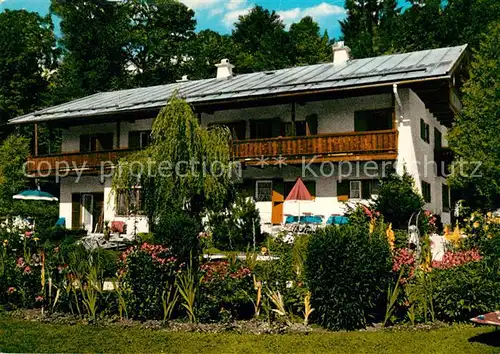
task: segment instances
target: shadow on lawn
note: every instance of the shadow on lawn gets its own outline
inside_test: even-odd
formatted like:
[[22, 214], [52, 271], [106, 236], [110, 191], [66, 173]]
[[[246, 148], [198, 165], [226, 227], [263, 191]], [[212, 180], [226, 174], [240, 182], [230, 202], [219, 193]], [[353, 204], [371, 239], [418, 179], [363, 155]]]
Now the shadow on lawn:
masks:
[[493, 330], [495, 331], [485, 333], [469, 338], [468, 342], [476, 342], [496, 347], [500, 347], [500, 330]]

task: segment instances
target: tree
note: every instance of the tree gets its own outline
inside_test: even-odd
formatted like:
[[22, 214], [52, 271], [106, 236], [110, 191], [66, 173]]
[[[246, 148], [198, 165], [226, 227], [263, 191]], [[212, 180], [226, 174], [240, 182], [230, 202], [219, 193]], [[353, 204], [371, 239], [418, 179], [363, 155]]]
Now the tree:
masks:
[[239, 17], [239, 21], [235, 23], [235, 28], [232, 33], [232, 37], [235, 44], [237, 53], [236, 60], [236, 69], [240, 72], [249, 72], [269, 70], [285, 68], [290, 65], [290, 61], [288, 57], [289, 49], [289, 39], [288, 34], [285, 30], [285, 26], [276, 12], [267, 10], [260, 6], [256, 6], [247, 14]]
[[186, 74], [189, 73], [191, 79], [203, 79], [216, 77], [216, 69], [215, 64], [220, 63], [220, 59], [228, 58], [231, 62], [235, 62], [235, 52], [233, 42], [231, 36], [227, 35], [222, 35], [211, 30], [201, 30], [196, 36], [192, 42], [190, 50], [190, 56], [192, 59], [189, 63], [190, 68]]
[[174, 82], [184, 74], [188, 74], [186, 66], [191, 59], [188, 55], [190, 46], [195, 37], [194, 31], [196, 23], [194, 12], [179, 1], [171, 0], [128, 0], [126, 4], [131, 27], [130, 32], [130, 40], [127, 46], [129, 65], [133, 71], [133, 86], [149, 86]]
[[42, 105], [49, 85], [48, 73], [56, 67], [58, 51], [55, 47], [55, 39], [52, 22], [49, 16], [45, 17], [24, 10], [14, 11], [6, 10], [0, 14], [0, 124], [6, 123], [7, 120], [34, 110]]
[[382, 214], [385, 222], [392, 223], [394, 229], [407, 229], [409, 220], [413, 214], [421, 211], [424, 205], [424, 201], [422, 197], [415, 188], [414, 178], [405, 170], [401, 176], [395, 173], [393, 173], [381, 181], [379, 192], [374, 204], [375, 210]]
[[[500, 207], [500, 86], [500, 26], [500, 22], [489, 27], [488, 32], [483, 38], [479, 50], [476, 50], [470, 68], [470, 77], [463, 89], [463, 111], [456, 116], [453, 126], [448, 136], [449, 145], [456, 155], [450, 179], [451, 185], [463, 189], [469, 205], [486, 209]], [[481, 167], [476, 171], [477, 164]]]
[[[200, 126], [191, 106], [180, 98], [172, 97], [153, 122], [152, 133], [152, 144], [147, 148], [121, 161], [113, 176], [113, 188], [117, 193], [122, 189], [129, 189], [138, 184], [142, 186], [145, 196], [144, 205], [154, 232], [161, 232], [162, 223], [170, 223], [170, 218], [182, 219], [183, 223], [190, 224], [187, 218], [196, 220], [201, 225], [201, 218], [207, 211], [220, 209], [227, 204], [228, 193], [232, 188], [232, 178], [230, 166], [230, 133], [227, 128], [215, 127], [208, 130]], [[184, 243], [195, 246], [197, 242], [196, 235], [176, 235], [181, 241], [184, 236]], [[186, 214], [179, 218], [179, 214]]]
[[328, 35], [326, 30], [322, 37], [320, 34], [320, 26], [311, 17], [306, 16], [297, 23], [293, 23], [290, 27], [289, 34], [291, 47], [290, 54], [291, 58], [290, 60], [292, 65], [307, 65], [330, 61], [332, 57], [332, 52]]
[[395, 31], [397, 24], [397, 16], [399, 16], [400, 10], [396, 5], [396, 0], [346, 0], [345, 7], [347, 10], [347, 19], [340, 21], [344, 42], [351, 48], [351, 53], [354, 58], [360, 58], [377, 56], [392, 51], [392, 47], [393, 36], [400, 34]]
[[52, 0], [51, 5], [51, 12], [61, 18], [61, 27], [62, 37], [59, 43], [63, 49], [64, 59], [62, 64], [55, 77], [55, 88], [53, 94], [54, 103], [62, 102], [99, 92], [123, 88], [126, 82], [126, 69], [127, 59], [125, 47], [128, 42], [129, 28], [130, 24], [127, 14], [127, 7], [120, 2], [100, 0], [74, 0], [70, 1]]

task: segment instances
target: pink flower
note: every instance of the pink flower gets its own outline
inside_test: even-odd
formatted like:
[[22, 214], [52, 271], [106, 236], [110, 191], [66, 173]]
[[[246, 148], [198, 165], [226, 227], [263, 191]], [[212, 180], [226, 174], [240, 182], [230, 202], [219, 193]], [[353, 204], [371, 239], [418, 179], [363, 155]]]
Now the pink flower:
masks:
[[29, 274], [31, 273], [31, 269], [30, 266], [26, 266], [24, 269], [24, 274]]
[[44, 301], [44, 297], [42, 296], [36, 296], [35, 299], [36, 302], [40, 302]]
[[24, 259], [23, 257], [19, 257], [16, 262], [16, 266], [20, 268], [24, 267], [25, 264]]
[[14, 287], [9, 287], [7, 291], [8, 294], [11, 294], [15, 292], [16, 290], [16, 288]]
[[29, 238], [33, 235], [33, 231], [26, 231], [25, 234], [26, 237]]

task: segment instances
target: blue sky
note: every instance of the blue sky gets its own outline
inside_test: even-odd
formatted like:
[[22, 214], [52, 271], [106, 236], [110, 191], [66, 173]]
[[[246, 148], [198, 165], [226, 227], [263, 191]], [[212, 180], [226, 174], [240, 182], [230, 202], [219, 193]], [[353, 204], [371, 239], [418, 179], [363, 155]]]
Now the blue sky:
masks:
[[[327, 29], [331, 38], [340, 36], [340, 27], [337, 21], [345, 16], [344, 6], [344, 0], [180, 0], [195, 11], [197, 22], [197, 29], [199, 30], [208, 28], [223, 33], [229, 33], [233, 27], [233, 23], [238, 20], [238, 16], [245, 13], [256, 4], [266, 8], [276, 10], [283, 20], [286, 25], [296, 22], [306, 15], [312, 16], [320, 25], [322, 30]], [[0, 0], [0, 11], [7, 9], [25, 9], [38, 12], [43, 15], [48, 14], [50, 0]]]

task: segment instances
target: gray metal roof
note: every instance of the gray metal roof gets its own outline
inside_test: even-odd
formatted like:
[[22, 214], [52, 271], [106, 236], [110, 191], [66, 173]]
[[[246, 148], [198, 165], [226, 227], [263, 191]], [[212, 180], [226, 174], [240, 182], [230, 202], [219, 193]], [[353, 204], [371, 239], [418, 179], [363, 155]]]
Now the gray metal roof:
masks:
[[8, 123], [15, 124], [41, 122], [71, 118], [96, 116], [148, 109], [161, 108], [177, 89], [178, 95], [194, 105], [252, 97], [278, 96], [285, 93], [338, 89], [379, 84], [388, 84], [407, 81], [449, 77], [452, 69], [468, 45], [414, 52], [351, 60], [344, 66], [335, 66], [331, 63], [327, 63], [239, 75], [226, 79], [207, 79], [117, 91], [99, 93], [12, 119]]

